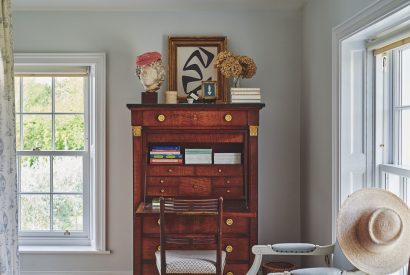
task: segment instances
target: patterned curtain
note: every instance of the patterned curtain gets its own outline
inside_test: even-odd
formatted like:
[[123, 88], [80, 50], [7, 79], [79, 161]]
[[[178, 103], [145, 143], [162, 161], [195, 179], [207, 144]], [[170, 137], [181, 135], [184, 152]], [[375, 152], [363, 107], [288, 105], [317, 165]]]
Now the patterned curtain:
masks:
[[18, 211], [17, 188], [16, 166], [15, 131], [14, 83], [13, 62], [11, 27], [11, 0], [0, 0], [0, 52], [1, 56], [0, 61], [0, 275], [12, 275], [19, 274], [18, 240], [17, 242], [18, 230]]

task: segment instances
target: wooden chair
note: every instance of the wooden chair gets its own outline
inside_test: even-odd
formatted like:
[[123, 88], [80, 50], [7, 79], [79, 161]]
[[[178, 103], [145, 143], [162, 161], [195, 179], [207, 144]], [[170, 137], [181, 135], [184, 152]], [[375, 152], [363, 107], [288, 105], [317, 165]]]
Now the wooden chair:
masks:
[[[160, 251], [155, 252], [157, 267], [161, 275], [170, 274], [211, 274], [222, 275], [226, 257], [226, 252], [222, 250], [222, 231], [223, 205], [223, 199], [184, 199], [160, 198]], [[204, 233], [192, 232], [192, 229], [179, 227], [178, 232], [170, 232], [167, 225], [172, 224], [172, 217], [177, 217], [184, 216], [188, 219], [201, 219], [201, 217], [211, 216], [215, 217], [216, 231], [209, 233]], [[206, 232], [213, 226], [209, 225]], [[213, 250], [207, 250], [210, 246]], [[195, 247], [194, 251], [191, 247]]]

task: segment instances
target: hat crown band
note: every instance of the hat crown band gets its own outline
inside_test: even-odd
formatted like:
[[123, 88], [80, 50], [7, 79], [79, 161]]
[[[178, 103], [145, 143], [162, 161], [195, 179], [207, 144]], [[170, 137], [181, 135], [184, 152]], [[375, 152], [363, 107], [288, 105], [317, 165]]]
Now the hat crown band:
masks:
[[375, 244], [382, 245], [388, 245], [394, 243], [401, 236], [403, 228], [402, 221], [399, 215], [393, 209], [387, 208], [381, 208], [374, 211], [371, 215], [368, 224], [369, 235], [371, 239]]

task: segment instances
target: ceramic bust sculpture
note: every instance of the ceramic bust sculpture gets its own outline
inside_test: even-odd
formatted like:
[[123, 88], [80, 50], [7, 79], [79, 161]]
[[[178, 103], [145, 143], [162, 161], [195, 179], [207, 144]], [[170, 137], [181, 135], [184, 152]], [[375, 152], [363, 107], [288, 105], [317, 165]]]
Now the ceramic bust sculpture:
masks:
[[165, 79], [165, 68], [162, 62], [161, 58], [161, 54], [157, 52], [148, 52], [141, 55], [137, 56], [136, 61], [136, 73], [138, 77], [141, 81], [143, 85], [145, 92], [155, 92], [158, 90]]

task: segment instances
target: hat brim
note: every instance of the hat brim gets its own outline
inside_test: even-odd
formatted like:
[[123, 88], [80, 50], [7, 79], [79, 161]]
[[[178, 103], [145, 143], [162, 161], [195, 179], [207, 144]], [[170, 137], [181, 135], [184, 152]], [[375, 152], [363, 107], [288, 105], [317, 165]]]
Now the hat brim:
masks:
[[[410, 253], [410, 211], [406, 204], [398, 197], [392, 193], [382, 189], [363, 189], [354, 193], [347, 198], [340, 209], [337, 220], [337, 238], [341, 248], [345, 255], [353, 265], [362, 271], [371, 274], [385, 274], [392, 273], [398, 270], [409, 261]], [[369, 251], [362, 246], [360, 241], [357, 236], [356, 230], [359, 220], [362, 215], [369, 215], [375, 210], [382, 207], [386, 207], [391, 209], [398, 213], [403, 222], [403, 233], [391, 249], [376, 253]]]

